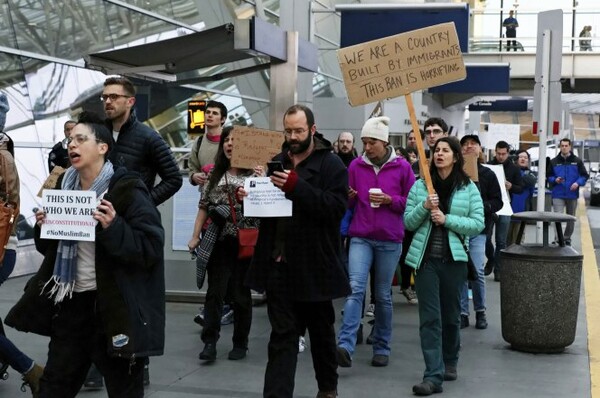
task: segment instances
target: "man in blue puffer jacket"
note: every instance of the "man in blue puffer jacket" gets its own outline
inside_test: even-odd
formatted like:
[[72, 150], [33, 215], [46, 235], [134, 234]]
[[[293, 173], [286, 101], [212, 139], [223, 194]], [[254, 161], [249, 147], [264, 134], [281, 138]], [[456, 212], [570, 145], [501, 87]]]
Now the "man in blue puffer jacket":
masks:
[[[572, 153], [572, 145], [571, 140], [567, 138], [563, 138], [560, 142], [560, 152], [551, 162], [550, 174], [546, 177], [552, 188], [552, 200], [554, 212], [563, 213], [566, 207], [567, 214], [571, 215], [575, 215], [579, 193], [579, 187], [584, 186], [589, 178], [589, 175], [581, 159], [576, 156]], [[574, 228], [574, 222], [567, 222], [567, 226], [564, 233], [565, 243], [571, 245], [571, 238]]]

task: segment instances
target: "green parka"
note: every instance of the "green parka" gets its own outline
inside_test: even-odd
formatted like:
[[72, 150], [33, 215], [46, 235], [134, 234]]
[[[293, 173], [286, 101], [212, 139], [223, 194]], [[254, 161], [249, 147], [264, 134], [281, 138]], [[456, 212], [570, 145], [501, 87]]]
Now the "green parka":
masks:
[[[446, 215], [445, 228], [452, 232], [448, 232], [449, 245], [454, 261], [467, 261], [467, 256], [457, 235], [461, 235], [465, 240], [465, 244], [468, 245], [468, 237], [479, 234], [484, 228], [484, 217], [483, 204], [479, 190], [474, 183], [470, 183], [454, 191], [450, 201], [450, 211]], [[413, 239], [406, 258], [406, 264], [416, 269], [420, 268], [427, 245], [432, 226], [430, 211], [423, 206], [428, 194], [426, 186], [423, 180], [418, 180], [411, 189], [408, 196], [404, 219], [405, 228], [415, 232]]]

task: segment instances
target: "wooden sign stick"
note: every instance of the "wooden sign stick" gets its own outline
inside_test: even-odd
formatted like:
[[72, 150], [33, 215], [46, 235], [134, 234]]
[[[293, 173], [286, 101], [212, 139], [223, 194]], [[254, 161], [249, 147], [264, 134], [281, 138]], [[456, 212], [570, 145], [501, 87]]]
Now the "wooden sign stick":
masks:
[[422, 138], [420, 132], [420, 128], [418, 124], [413, 103], [411, 93], [405, 94], [405, 98], [410, 117], [412, 128], [416, 138], [417, 149], [419, 158], [420, 171], [421, 177], [425, 181], [428, 192], [430, 195], [435, 193], [430, 173], [429, 165], [426, 157]]

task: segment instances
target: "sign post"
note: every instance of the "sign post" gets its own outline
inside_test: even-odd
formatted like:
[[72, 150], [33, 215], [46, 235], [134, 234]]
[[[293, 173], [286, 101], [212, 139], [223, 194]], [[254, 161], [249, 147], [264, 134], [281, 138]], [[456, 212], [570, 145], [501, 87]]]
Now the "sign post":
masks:
[[454, 23], [449, 22], [411, 31], [351, 46], [338, 50], [338, 58], [350, 104], [355, 106], [405, 95], [412, 126], [416, 138], [422, 175], [430, 194], [434, 192], [414, 107], [411, 95], [414, 91], [436, 86], [466, 78], [466, 71]]

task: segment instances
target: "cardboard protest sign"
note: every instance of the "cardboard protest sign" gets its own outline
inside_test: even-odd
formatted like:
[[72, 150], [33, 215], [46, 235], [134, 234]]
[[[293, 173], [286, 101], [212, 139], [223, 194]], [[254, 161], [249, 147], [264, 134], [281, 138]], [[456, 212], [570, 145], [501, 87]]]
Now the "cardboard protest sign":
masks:
[[281, 152], [281, 148], [284, 141], [284, 134], [280, 132], [240, 126], [235, 126], [232, 132], [233, 142], [233, 148], [231, 162], [232, 167], [251, 169], [258, 165], [264, 165], [276, 155]]
[[467, 78], [454, 22], [435, 25], [340, 49], [337, 54], [350, 104], [356, 106], [408, 94], [418, 90], [436, 86]]
[[37, 194], [37, 196], [41, 198], [42, 197], [42, 193], [44, 189], [52, 189], [56, 187], [58, 179], [65, 171], [65, 169], [60, 166], [55, 166], [52, 170], [50, 174], [40, 189]]
[[474, 154], [470, 153], [464, 155], [464, 164], [463, 169], [473, 182], [478, 182], [478, 156]]
[[56, 190], [44, 189], [42, 193], [42, 204], [46, 217], [41, 227], [40, 238], [62, 240], [95, 241], [95, 228], [97, 221], [93, 218], [93, 214], [97, 207], [96, 191], [60, 190]]

